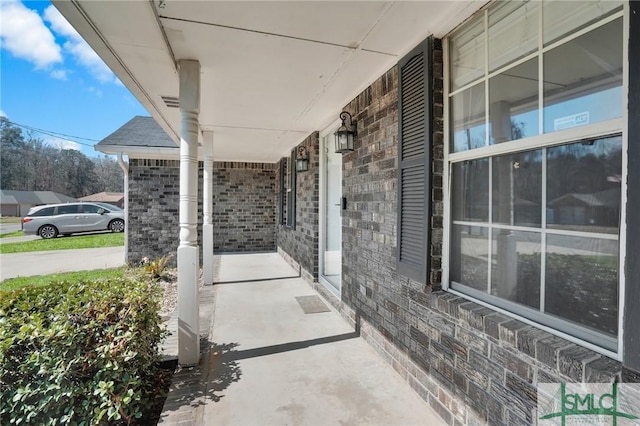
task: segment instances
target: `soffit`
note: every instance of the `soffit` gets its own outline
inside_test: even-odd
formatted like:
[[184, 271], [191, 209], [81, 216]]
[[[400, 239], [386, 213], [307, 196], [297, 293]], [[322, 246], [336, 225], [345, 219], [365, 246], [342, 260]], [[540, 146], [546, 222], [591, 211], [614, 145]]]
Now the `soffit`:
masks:
[[391, 67], [408, 51], [431, 33], [440, 37], [484, 5], [485, 1], [369, 2], [300, 1], [296, 2], [192, 1], [168, 0], [152, 2], [63, 1], [54, 0], [54, 4], [114, 71], [175, 141], [180, 133], [180, 111], [166, 106], [161, 96], [178, 97], [178, 77], [174, 60], [195, 59], [201, 62], [201, 129], [214, 131], [214, 156], [217, 160], [275, 162], [311, 133], [333, 122], [346, 104]]

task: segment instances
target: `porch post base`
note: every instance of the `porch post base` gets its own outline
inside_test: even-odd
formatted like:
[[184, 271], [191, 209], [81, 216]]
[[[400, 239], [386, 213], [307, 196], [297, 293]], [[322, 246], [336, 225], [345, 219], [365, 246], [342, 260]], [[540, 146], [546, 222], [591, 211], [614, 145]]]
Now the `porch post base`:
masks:
[[199, 290], [198, 286], [199, 258], [199, 248], [191, 246], [180, 246], [177, 250], [178, 282], [178, 361], [180, 365], [185, 366], [197, 365], [199, 363], [200, 349], [199, 322]]

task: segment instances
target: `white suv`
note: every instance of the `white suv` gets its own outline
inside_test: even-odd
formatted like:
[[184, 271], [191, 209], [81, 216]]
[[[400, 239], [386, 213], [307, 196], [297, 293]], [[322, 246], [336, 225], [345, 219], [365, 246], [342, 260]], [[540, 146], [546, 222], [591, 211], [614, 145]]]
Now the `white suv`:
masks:
[[46, 205], [33, 207], [22, 221], [22, 227], [25, 234], [30, 235], [38, 235], [44, 239], [54, 238], [60, 234], [67, 235], [74, 233], [108, 230], [115, 232], [123, 232], [125, 228], [124, 211], [118, 207], [104, 203], [73, 203]]

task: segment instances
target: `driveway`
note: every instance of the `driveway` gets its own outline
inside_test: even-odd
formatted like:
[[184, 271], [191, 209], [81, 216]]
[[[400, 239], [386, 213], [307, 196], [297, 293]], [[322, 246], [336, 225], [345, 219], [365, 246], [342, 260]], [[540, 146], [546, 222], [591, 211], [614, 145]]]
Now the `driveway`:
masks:
[[44, 275], [65, 272], [100, 269], [118, 267], [124, 265], [124, 246], [114, 247], [82, 249], [3, 254], [0, 255], [0, 282], [6, 279], [22, 276], [31, 276]]
[[21, 230], [21, 224], [19, 223], [0, 223], [0, 234], [4, 234], [11, 233]]

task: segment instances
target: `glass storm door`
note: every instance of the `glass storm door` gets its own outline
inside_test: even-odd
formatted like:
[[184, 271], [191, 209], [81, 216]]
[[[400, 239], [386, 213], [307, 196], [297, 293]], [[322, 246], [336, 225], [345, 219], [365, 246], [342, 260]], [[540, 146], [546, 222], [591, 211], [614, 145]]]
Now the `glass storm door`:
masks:
[[342, 188], [342, 154], [335, 153], [333, 148], [334, 142], [333, 132], [329, 132], [321, 136], [321, 166], [320, 175], [321, 185], [320, 192], [321, 196], [320, 239], [320, 281], [332, 291], [339, 296], [341, 287], [341, 276], [342, 218], [341, 214]]

